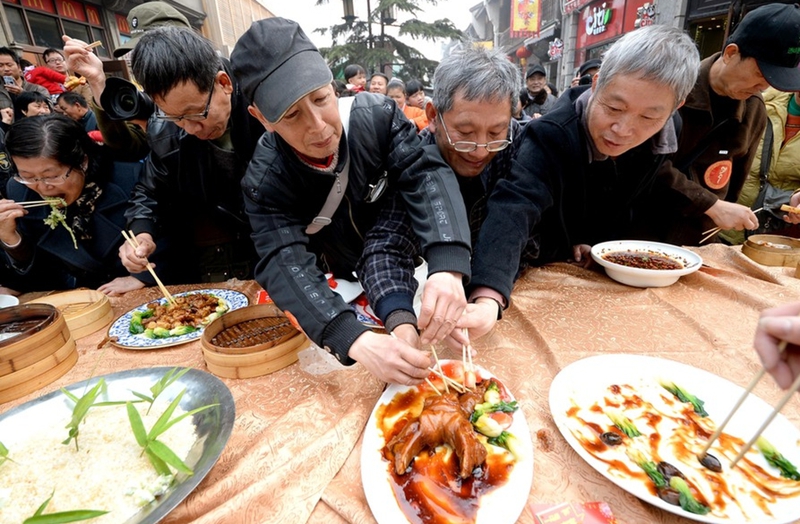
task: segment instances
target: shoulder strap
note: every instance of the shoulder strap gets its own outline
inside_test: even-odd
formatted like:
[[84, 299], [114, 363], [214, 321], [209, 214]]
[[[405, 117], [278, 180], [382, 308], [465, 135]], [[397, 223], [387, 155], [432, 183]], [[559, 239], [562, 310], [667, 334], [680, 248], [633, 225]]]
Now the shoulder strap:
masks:
[[[345, 164], [341, 172], [336, 175], [336, 179], [322, 208], [319, 213], [306, 228], [306, 234], [311, 235], [317, 233], [324, 227], [332, 222], [331, 218], [340, 204], [346, 190], [348, 182], [348, 176], [351, 156], [349, 150], [346, 153], [346, 159]], [[338, 100], [340, 116], [343, 129], [343, 137], [345, 140], [349, 130], [350, 114], [355, 97], [345, 97]]]
[[760, 187], [764, 187], [767, 182], [772, 152], [773, 137], [774, 137], [772, 125], [771, 121], [768, 118], [767, 122], [764, 139], [762, 147], [761, 164], [760, 162], [759, 175]]

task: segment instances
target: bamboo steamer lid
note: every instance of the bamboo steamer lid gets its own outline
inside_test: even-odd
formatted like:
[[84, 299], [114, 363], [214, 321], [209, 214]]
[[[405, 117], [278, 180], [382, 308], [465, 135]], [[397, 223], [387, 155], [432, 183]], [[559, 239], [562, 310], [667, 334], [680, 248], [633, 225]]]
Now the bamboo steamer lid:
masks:
[[109, 324], [114, 318], [112, 307], [108, 297], [99, 291], [87, 289], [78, 289], [61, 293], [41, 297], [28, 303], [43, 303], [52, 305], [59, 309], [66, 320], [70, 332], [75, 339], [81, 338], [97, 331]]
[[306, 347], [310, 342], [305, 335], [292, 326], [290, 322], [274, 304], [259, 304], [229, 312], [214, 321], [205, 328], [201, 341], [204, 356], [209, 370], [216, 375], [228, 378], [250, 378], [271, 373], [292, 364], [298, 360], [297, 353]]

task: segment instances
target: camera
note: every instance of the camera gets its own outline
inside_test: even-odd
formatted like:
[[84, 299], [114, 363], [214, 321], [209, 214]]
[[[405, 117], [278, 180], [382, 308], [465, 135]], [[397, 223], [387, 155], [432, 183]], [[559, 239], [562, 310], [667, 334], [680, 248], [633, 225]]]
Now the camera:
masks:
[[100, 98], [101, 107], [105, 110], [111, 120], [147, 120], [155, 110], [155, 106], [151, 98], [136, 87], [132, 82], [116, 77], [108, 77], [106, 81], [106, 86]]

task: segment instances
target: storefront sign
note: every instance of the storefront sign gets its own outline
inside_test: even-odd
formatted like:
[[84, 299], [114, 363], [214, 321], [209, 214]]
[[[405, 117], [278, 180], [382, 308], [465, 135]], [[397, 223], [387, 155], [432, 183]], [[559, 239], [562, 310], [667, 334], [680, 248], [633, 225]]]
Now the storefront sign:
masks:
[[581, 12], [576, 45], [577, 50], [590, 47], [620, 35], [623, 31], [623, 14], [626, 0], [598, 0], [587, 5]]
[[528, 37], [533, 36], [539, 32], [539, 16], [540, 0], [512, 0], [511, 9], [510, 36], [514, 38]]
[[101, 21], [99, 12], [97, 8], [93, 6], [86, 4], [85, 8], [87, 16], [87, 21], [91, 24], [97, 26], [103, 26]]
[[568, 14], [579, 9], [588, 4], [592, 0], [564, 0], [562, 9], [564, 14]]
[[49, 13], [56, 14], [55, 6], [53, 4], [52, 0], [22, 0], [22, 6], [26, 8], [34, 9], [42, 11], [45, 11]]
[[56, 5], [61, 16], [65, 18], [82, 22], [87, 22], [86, 16], [81, 3], [70, 0], [56, 0]]
[[120, 34], [125, 35], [130, 35], [130, 28], [128, 24], [126, 15], [116, 14], [115, 12], [115, 17], [117, 28]]
[[556, 60], [561, 58], [563, 54], [563, 50], [564, 46], [563, 41], [559, 38], [555, 38], [553, 41], [549, 42], [548, 56], [553, 60]]
[[629, 0], [625, 8], [624, 32], [627, 32], [657, 23], [657, 4], [655, 1], [633, 0]]

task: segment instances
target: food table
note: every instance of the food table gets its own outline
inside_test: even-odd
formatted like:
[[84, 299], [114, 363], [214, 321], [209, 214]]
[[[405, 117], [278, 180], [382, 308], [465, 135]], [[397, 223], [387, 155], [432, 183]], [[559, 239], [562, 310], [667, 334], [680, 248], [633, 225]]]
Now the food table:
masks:
[[[704, 268], [667, 288], [637, 289], [614, 283], [597, 267], [588, 270], [564, 263], [527, 271], [516, 285], [511, 306], [491, 334], [473, 344], [478, 352], [475, 362], [495, 373], [516, 396], [529, 423], [534, 449], [534, 481], [528, 503], [606, 501], [621, 523], [682, 523], [690, 521], [659, 510], [617, 488], [583, 461], [560, 436], [548, 408], [549, 385], [560, 370], [580, 358], [605, 353], [632, 353], [668, 358], [710, 371], [744, 387], [761, 366], [751, 346], [758, 313], [765, 308], [800, 299], [800, 284], [792, 268], [771, 268], [754, 263], [735, 248], [713, 245], [695, 249], [704, 259]], [[223, 379], [233, 393], [237, 410], [233, 433], [218, 463], [195, 491], [163, 521], [168, 523], [199, 522], [374, 523], [360, 481], [361, 432], [384, 387], [359, 365], [317, 375], [318, 356], [264, 377], [242, 380]], [[205, 369], [199, 341], [160, 350], [97, 349], [105, 330], [78, 340], [79, 362], [65, 377], [33, 394], [0, 406], [0, 412], [62, 386], [87, 378], [96, 364], [95, 375], [134, 368], [161, 366], [187, 366]], [[146, 301], [160, 296], [154, 287], [112, 299], [115, 317]], [[773, 405], [782, 394], [770, 379], [764, 379], [753, 392]], [[254, 282], [230, 281], [220, 286], [244, 292], [252, 301], [260, 287]], [[782, 411], [795, 426], [800, 426], [799, 396]], [[532, 512], [526, 508], [518, 522], [534, 523]], [[173, 293], [207, 286], [170, 286]]]

